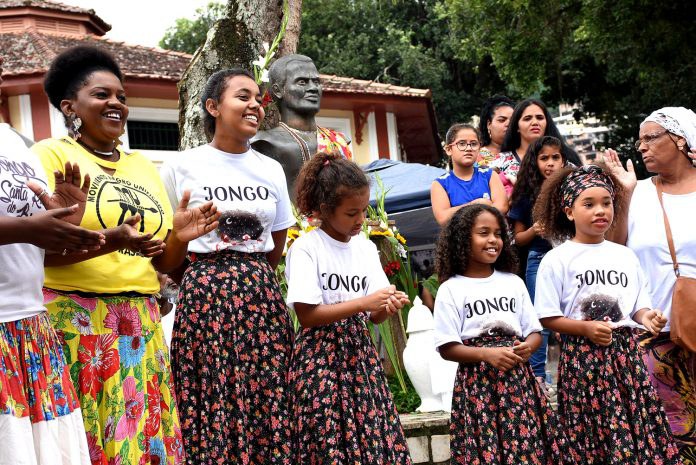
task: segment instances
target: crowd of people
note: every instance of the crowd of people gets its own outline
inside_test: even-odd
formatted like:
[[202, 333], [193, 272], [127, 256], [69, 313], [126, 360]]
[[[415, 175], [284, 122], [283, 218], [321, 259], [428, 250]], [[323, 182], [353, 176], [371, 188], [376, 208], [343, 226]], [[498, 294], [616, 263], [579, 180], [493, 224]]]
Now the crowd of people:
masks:
[[[303, 162], [292, 193], [281, 164], [250, 147], [264, 117], [263, 93], [248, 70], [233, 68], [213, 73], [202, 92], [201, 109], [209, 143], [174, 155], [159, 171], [141, 153], [124, 151], [118, 142], [129, 114], [122, 72], [112, 56], [94, 47], [73, 47], [54, 58], [43, 84], [50, 103], [64, 115], [68, 136], [40, 141], [30, 148], [7, 124], [0, 124], [0, 390], [0, 465], [51, 464], [411, 464], [408, 446], [367, 322], [381, 323], [409, 304], [409, 297], [388, 282], [376, 246], [361, 234], [369, 201], [369, 180], [361, 169], [342, 152], [317, 153]], [[452, 406], [451, 447], [453, 464], [696, 464], [696, 360], [693, 352], [671, 340], [672, 292], [678, 276], [696, 277], [696, 224], [690, 208], [696, 205], [696, 114], [683, 108], [663, 108], [645, 118], [636, 145], [653, 177], [638, 182], [630, 164], [625, 169], [614, 151], [608, 150], [605, 166], [584, 165], [559, 133], [542, 101], [494, 97], [484, 106], [479, 127], [455, 123], [444, 137], [451, 170], [431, 185], [433, 212], [443, 231], [437, 241], [437, 272], [441, 284], [435, 302], [435, 342], [442, 357], [459, 363]], [[544, 390], [546, 344], [551, 330], [562, 335], [558, 412], [551, 411]], [[166, 273], [181, 274], [170, 353], [162, 329], [159, 293]], [[320, 227], [295, 240], [286, 257], [287, 296], [282, 295], [276, 276], [289, 227], [296, 223], [291, 196], [300, 214], [313, 217]], [[293, 309], [302, 328], [295, 332], [287, 307]]]

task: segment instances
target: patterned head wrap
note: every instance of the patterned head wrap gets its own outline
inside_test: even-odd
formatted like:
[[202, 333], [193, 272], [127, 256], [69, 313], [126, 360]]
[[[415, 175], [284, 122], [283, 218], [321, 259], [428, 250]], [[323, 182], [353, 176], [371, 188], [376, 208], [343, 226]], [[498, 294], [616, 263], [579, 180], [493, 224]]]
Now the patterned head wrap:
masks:
[[641, 128], [646, 122], [653, 122], [658, 124], [668, 131], [685, 139], [690, 149], [696, 148], [696, 114], [692, 111], [683, 107], [665, 107], [651, 113], [641, 124]]
[[612, 180], [599, 166], [593, 165], [586, 165], [577, 168], [573, 171], [565, 178], [560, 187], [562, 196], [562, 208], [571, 207], [580, 194], [587, 189], [594, 187], [601, 187], [607, 190], [610, 194], [613, 200], [615, 196], [615, 188]]

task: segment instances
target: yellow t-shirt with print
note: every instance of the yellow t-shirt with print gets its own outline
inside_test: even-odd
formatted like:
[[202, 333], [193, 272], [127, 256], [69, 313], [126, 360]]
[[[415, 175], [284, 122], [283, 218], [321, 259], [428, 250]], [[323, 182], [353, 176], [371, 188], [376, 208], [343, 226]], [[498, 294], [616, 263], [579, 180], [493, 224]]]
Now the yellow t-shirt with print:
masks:
[[[53, 190], [55, 182], [53, 173], [57, 170], [63, 172], [66, 161], [77, 162], [83, 176], [89, 173], [91, 180], [84, 215], [80, 226], [93, 231], [117, 227], [127, 218], [138, 213], [142, 221], [136, 226], [141, 234], [152, 233], [155, 238], [163, 240], [172, 226], [172, 209], [157, 169], [146, 157], [139, 153], [127, 153], [120, 150], [120, 159], [115, 162], [106, 161], [90, 153], [70, 137], [59, 139], [48, 139], [37, 143], [31, 148], [39, 157], [49, 179], [49, 187]], [[45, 267], [45, 287], [59, 290], [109, 294], [130, 292], [153, 294], [159, 291], [159, 282], [150, 258], [144, 258], [128, 250], [120, 250], [67, 266]], [[111, 174], [106, 173], [101, 167], [115, 171]]]

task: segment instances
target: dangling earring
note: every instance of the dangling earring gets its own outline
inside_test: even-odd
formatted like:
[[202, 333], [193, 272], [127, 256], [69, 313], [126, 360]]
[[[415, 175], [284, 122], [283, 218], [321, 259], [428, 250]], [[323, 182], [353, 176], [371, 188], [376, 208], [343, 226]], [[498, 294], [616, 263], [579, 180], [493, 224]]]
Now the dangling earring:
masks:
[[80, 117], [73, 115], [71, 118], [71, 130], [72, 136], [75, 140], [79, 140], [81, 138], [81, 134], [79, 131], [82, 125], [82, 121]]

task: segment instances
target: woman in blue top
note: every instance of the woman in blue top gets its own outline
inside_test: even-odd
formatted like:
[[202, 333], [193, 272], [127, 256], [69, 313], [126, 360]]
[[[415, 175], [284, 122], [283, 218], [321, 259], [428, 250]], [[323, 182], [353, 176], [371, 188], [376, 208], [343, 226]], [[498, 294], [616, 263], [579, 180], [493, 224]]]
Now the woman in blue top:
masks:
[[479, 168], [475, 164], [479, 154], [480, 142], [480, 135], [477, 129], [467, 124], [455, 124], [447, 131], [445, 150], [451, 161], [451, 171], [433, 181], [431, 188], [431, 201], [434, 217], [440, 225], [446, 224], [455, 212], [463, 206], [468, 204], [479, 203], [495, 207], [504, 214], [508, 211], [508, 201], [501, 181], [498, 176], [492, 176], [493, 171]]

